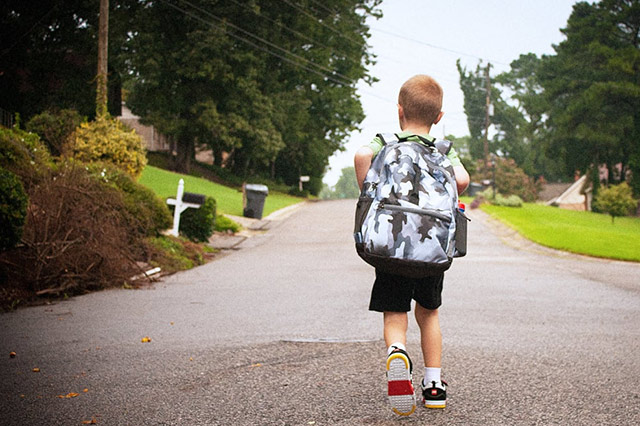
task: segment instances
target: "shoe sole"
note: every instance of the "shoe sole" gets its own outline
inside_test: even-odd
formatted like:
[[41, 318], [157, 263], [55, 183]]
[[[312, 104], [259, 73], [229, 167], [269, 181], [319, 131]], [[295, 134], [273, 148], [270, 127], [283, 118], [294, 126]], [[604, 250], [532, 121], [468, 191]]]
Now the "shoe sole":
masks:
[[446, 408], [446, 402], [436, 401], [438, 402], [433, 401], [435, 402], [425, 402], [424, 405], [426, 408], [433, 409], [441, 409]]
[[416, 403], [415, 392], [411, 380], [411, 376], [409, 359], [403, 353], [394, 353], [388, 357], [387, 362], [388, 400], [393, 410], [397, 415], [404, 416], [409, 416], [415, 411]]

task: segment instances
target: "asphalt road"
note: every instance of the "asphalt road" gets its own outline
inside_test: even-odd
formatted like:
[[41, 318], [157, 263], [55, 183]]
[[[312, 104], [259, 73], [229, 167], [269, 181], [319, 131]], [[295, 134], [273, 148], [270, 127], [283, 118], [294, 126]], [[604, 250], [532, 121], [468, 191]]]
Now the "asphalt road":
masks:
[[[471, 213], [468, 257], [456, 260], [446, 276], [441, 321], [444, 339], [443, 377], [450, 383], [448, 408], [436, 411], [419, 408], [410, 418], [396, 418], [386, 403], [381, 315], [367, 310], [373, 271], [356, 256], [351, 237], [354, 201], [307, 203], [287, 217], [271, 222], [271, 230], [245, 240], [240, 249], [198, 268], [167, 277], [149, 289], [104, 291], [48, 305], [0, 314], [0, 424], [5, 425], [77, 425], [92, 421], [105, 425], [376, 425], [411, 424], [484, 425], [640, 425], [640, 265], [563, 254], [531, 245], [477, 211]], [[417, 365], [420, 361], [417, 326], [410, 324], [408, 349]]]

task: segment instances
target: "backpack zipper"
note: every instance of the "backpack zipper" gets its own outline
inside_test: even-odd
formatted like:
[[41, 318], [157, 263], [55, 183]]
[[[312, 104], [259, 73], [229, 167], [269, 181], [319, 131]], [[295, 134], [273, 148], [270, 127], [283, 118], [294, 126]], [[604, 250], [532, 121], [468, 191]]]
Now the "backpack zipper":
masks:
[[418, 207], [414, 207], [391, 204], [385, 204], [381, 203], [378, 208], [382, 208], [393, 211], [407, 212], [419, 214], [424, 215], [428, 215], [436, 218], [448, 223], [452, 222], [452, 218], [444, 212], [439, 210], [422, 208]]

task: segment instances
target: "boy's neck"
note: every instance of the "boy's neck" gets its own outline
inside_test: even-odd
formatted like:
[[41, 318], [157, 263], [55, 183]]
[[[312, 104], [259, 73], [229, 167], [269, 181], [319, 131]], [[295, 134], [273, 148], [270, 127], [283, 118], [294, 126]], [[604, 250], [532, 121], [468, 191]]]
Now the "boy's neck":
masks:
[[420, 135], [429, 134], [431, 129], [431, 126], [426, 126], [418, 124], [408, 123], [407, 123], [403, 126], [402, 127], [402, 131]]

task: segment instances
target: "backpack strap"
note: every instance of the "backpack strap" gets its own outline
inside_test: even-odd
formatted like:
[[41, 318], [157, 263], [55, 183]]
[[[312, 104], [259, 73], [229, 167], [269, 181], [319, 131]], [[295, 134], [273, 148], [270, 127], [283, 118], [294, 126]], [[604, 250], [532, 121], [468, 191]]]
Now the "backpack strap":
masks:
[[400, 140], [397, 135], [398, 134], [390, 133], [380, 133], [376, 135], [381, 141], [383, 145], [392, 145], [400, 141]]

